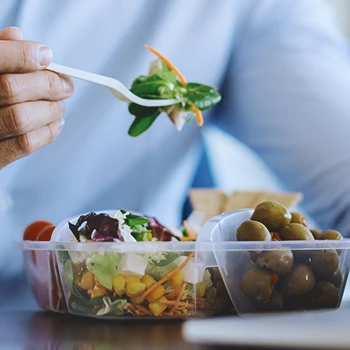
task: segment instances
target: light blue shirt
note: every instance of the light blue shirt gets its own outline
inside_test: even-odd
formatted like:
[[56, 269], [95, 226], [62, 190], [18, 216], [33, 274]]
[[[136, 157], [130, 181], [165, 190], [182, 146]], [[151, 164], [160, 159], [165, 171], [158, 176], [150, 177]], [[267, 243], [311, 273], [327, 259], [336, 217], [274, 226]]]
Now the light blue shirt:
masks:
[[2, 0], [0, 4], [0, 27], [16, 25], [23, 29], [25, 39], [43, 42], [53, 49], [55, 62], [117, 78], [129, 86], [136, 76], [147, 73], [152, 56], [143, 46], [147, 43], [160, 50], [174, 62], [189, 80], [217, 86], [223, 94], [223, 101], [217, 108], [205, 113], [205, 123], [219, 126], [225, 132], [223, 137], [215, 126], [199, 129], [193, 121], [179, 134], [165, 115], [159, 118], [149, 131], [134, 140], [126, 134], [132, 120], [125, 103], [116, 100], [107, 89], [77, 80], [75, 94], [67, 103], [66, 125], [61, 135], [54, 143], [0, 171], [0, 190], [4, 200], [9, 197], [13, 204], [5, 206], [0, 215], [1, 230], [0, 261], [0, 307], [33, 305], [29, 291], [23, 287], [23, 263], [20, 250], [14, 248], [14, 242], [20, 240], [23, 228], [34, 219], [46, 219], [57, 223], [69, 216], [89, 211], [122, 207], [157, 216], [164, 224], [178, 224], [187, 192], [193, 180], [199, 158], [202, 138], [212, 162], [215, 184], [225, 190], [244, 189], [285, 189], [304, 192], [304, 208], [323, 227], [333, 227], [350, 236], [350, 68], [346, 41], [338, 29], [334, 12], [325, 1], [316, 0], [106, 0], [92, 1]]

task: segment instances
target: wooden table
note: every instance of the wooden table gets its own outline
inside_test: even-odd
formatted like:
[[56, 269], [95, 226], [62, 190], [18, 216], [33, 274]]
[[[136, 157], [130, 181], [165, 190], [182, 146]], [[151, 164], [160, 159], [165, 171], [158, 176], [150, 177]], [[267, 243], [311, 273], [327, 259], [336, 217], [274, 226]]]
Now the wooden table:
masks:
[[[15, 312], [0, 312], [0, 350], [137, 350], [183, 350], [213, 350], [228, 349], [228, 347], [194, 345], [186, 343], [181, 336], [182, 321], [164, 321], [159, 320], [151, 321], [130, 319], [123, 321], [104, 321], [68, 315], [63, 315], [46, 312], [30, 312], [19, 311]], [[229, 347], [233, 349], [243, 349], [240, 347]], [[254, 348], [243, 348], [252, 350]]]
[[218, 347], [206, 347], [188, 344], [181, 338], [181, 321], [163, 321], [157, 320], [153, 321], [139, 320], [111, 321], [96, 320], [87, 318], [43, 312], [0, 312], [0, 350], [77, 350], [121, 350], [140, 350], [144, 349], [151, 350], [165, 349], [170, 350], [189, 349], [193, 350], [202, 349], [218, 349]]

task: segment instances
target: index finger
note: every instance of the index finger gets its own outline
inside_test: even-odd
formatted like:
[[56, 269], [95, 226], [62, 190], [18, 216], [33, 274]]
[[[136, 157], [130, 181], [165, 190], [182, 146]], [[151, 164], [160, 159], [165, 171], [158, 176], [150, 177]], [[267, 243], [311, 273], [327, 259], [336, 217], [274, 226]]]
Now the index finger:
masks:
[[37, 42], [27, 41], [16, 41], [0, 40], [0, 74], [7, 73], [21, 73], [32, 72], [37, 70], [44, 69], [49, 66], [52, 60], [52, 51], [46, 46]]

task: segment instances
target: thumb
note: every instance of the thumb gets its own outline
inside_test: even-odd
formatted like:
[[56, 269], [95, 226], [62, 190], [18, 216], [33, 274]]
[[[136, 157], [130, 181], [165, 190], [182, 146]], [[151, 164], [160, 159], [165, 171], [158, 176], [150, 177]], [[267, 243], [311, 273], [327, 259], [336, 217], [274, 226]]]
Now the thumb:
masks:
[[17, 27], [9, 27], [0, 31], [0, 40], [14, 40], [12, 41], [22, 40], [22, 34], [21, 30]]

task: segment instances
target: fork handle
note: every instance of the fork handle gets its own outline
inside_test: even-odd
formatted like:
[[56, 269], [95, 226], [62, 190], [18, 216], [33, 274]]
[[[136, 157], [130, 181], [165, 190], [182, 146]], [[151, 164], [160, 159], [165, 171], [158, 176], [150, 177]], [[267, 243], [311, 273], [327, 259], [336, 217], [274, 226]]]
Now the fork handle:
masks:
[[73, 68], [58, 64], [54, 63], [51, 63], [47, 68], [47, 69], [57, 73], [62, 74], [73, 77], [79, 79], [89, 81], [98, 84], [103, 85], [107, 85], [111, 82], [109, 82], [110, 78], [104, 76], [89, 72]]

